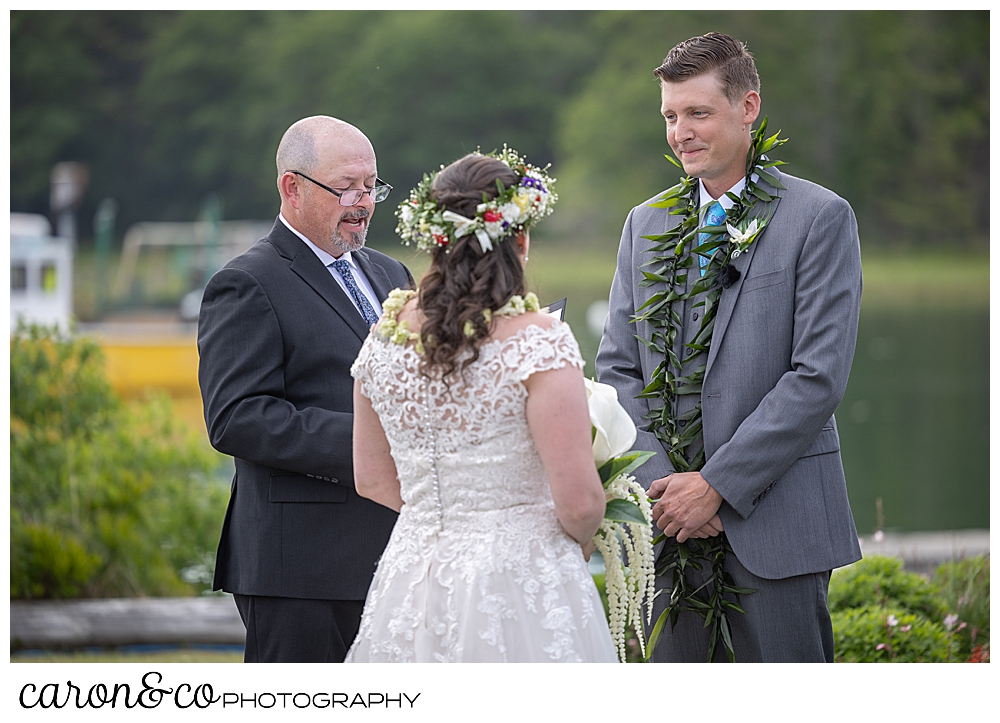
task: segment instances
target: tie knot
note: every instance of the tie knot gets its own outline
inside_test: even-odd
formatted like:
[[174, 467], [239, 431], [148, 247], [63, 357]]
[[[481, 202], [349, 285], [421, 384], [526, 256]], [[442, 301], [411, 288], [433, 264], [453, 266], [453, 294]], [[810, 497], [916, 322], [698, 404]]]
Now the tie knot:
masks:
[[713, 201], [709, 206], [706, 215], [706, 225], [710, 225], [713, 226], [718, 225], [726, 218], [726, 212], [719, 201]]
[[350, 268], [348, 263], [345, 259], [339, 258], [341, 259], [334, 259], [330, 265], [335, 269], [340, 272], [348, 271]]

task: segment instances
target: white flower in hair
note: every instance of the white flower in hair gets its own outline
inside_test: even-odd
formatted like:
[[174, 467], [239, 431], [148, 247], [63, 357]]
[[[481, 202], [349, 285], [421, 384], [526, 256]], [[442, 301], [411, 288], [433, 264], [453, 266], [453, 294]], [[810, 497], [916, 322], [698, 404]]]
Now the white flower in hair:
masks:
[[520, 198], [520, 194], [515, 197], [513, 202], [507, 203], [501, 206], [498, 210], [504, 220], [509, 224], [520, 224], [527, 220], [528, 215], [523, 208], [518, 202]]

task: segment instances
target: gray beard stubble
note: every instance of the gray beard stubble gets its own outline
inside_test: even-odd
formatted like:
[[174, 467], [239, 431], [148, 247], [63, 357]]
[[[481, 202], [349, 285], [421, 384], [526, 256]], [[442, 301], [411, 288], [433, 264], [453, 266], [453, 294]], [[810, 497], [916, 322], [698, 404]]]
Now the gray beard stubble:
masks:
[[330, 238], [331, 243], [346, 252], [352, 252], [361, 249], [365, 244], [367, 232], [367, 224], [363, 231], [358, 233], [354, 233], [348, 232], [347, 237], [338, 230], [340, 229], [335, 229]]

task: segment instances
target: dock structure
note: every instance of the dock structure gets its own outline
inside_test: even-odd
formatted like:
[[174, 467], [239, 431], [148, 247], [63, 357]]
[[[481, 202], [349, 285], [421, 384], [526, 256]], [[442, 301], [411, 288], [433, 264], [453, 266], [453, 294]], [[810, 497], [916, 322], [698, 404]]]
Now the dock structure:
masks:
[[878, 555], [901, 558], [906, 569], [923, 573], [930, 573], [944, 562], [979, 555], [990, 555], [990, 529], [969, 529], [967, 530], [935, 531], [911, 533], [885, 532], [881, 534], [869, 535], [859, 538], [864, 556]]
[[11, 650], [100, 647], [112, 648], [133, 645], [187, 645], [206, 644], [243, 645], [245, 638], [245, 629], [232, 597], [227, 595], [179, 598], [158, 598], [21, 601], [10, 601]]

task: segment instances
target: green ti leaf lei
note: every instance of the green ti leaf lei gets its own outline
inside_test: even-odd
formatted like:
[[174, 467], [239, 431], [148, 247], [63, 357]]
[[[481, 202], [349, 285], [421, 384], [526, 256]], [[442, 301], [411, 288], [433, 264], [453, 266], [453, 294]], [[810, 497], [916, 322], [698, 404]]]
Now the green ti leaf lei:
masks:
[[[649, 420], [648, 428], [663, 444], [675, 472], [699, 471], [705, 463], [704, 446], [689, 460], [686, 451], [703, 437], [701, 401], [685, 414], [676, 414], [677, 400], [682, 395], [701, 395], [710, 345], [721, 294], [739, 275], [730, 262], [748, 249], [770, 219], [750, 216], [758, 202], [769, 203], [775, 198], [759, 184], [762, 180], [774, 188], [784, 189], [770, 169], [783, 164], [780, 160], [768, 160], [764, 155], [787, 141], [776, 134], [766, 137], [767, 117], [753, 135], [747, 158], [745, 187], [738, 197], [727, 192], [733, 203], [723, 225], [699, 227], [699, 181], [688, 175], [649, 205], [681, 217], [680, 223], [664, 234], [644, 237], [652, 242], [653, 259], [644, 265], [642, 286], [663, 285], [633, 316], [633, 322], [646, 321], [652, 328], [651, 338], [636, 338], [663, 358], [639, 397], [662, 402], [644, 417]], [[669, 617], [673, 628], [682, 609], [699, 614], [711, 630], [707, 660], [712, 661], [721, 641], [731, 662], [735, 661], [728, 611], [744, 612], [733, 599], [755, 590], [736, 587], [732, 577], [722, 569], [725, 556], [733, 551], [724, 533], [710, 539], [691, 539], [682, 545], [670, 540], [658, 561], [655, 574], [671, 578], [668, 605], [653, 627], [645, 656], [649, 660]], [[684, 375], [676, 344], [682, 329], [682, 319], [675, 306], [704, 293], [704, 310], [697, 333], [685, 347], [691, 351], [684, 364], [694, 364], [692, 373]], [[698, 271], [697, 255], [709, 259], [705, 272], [688, 290], [687, 276]], [[688, 568], [701, 571], [707, 567], [711, 570], [703, 585], [694, 585], [687, 577]], [[667, 154], [666, 158], [680, 168], [680, 164]], [[734, 236], [727, 225], [738, 231]]]

